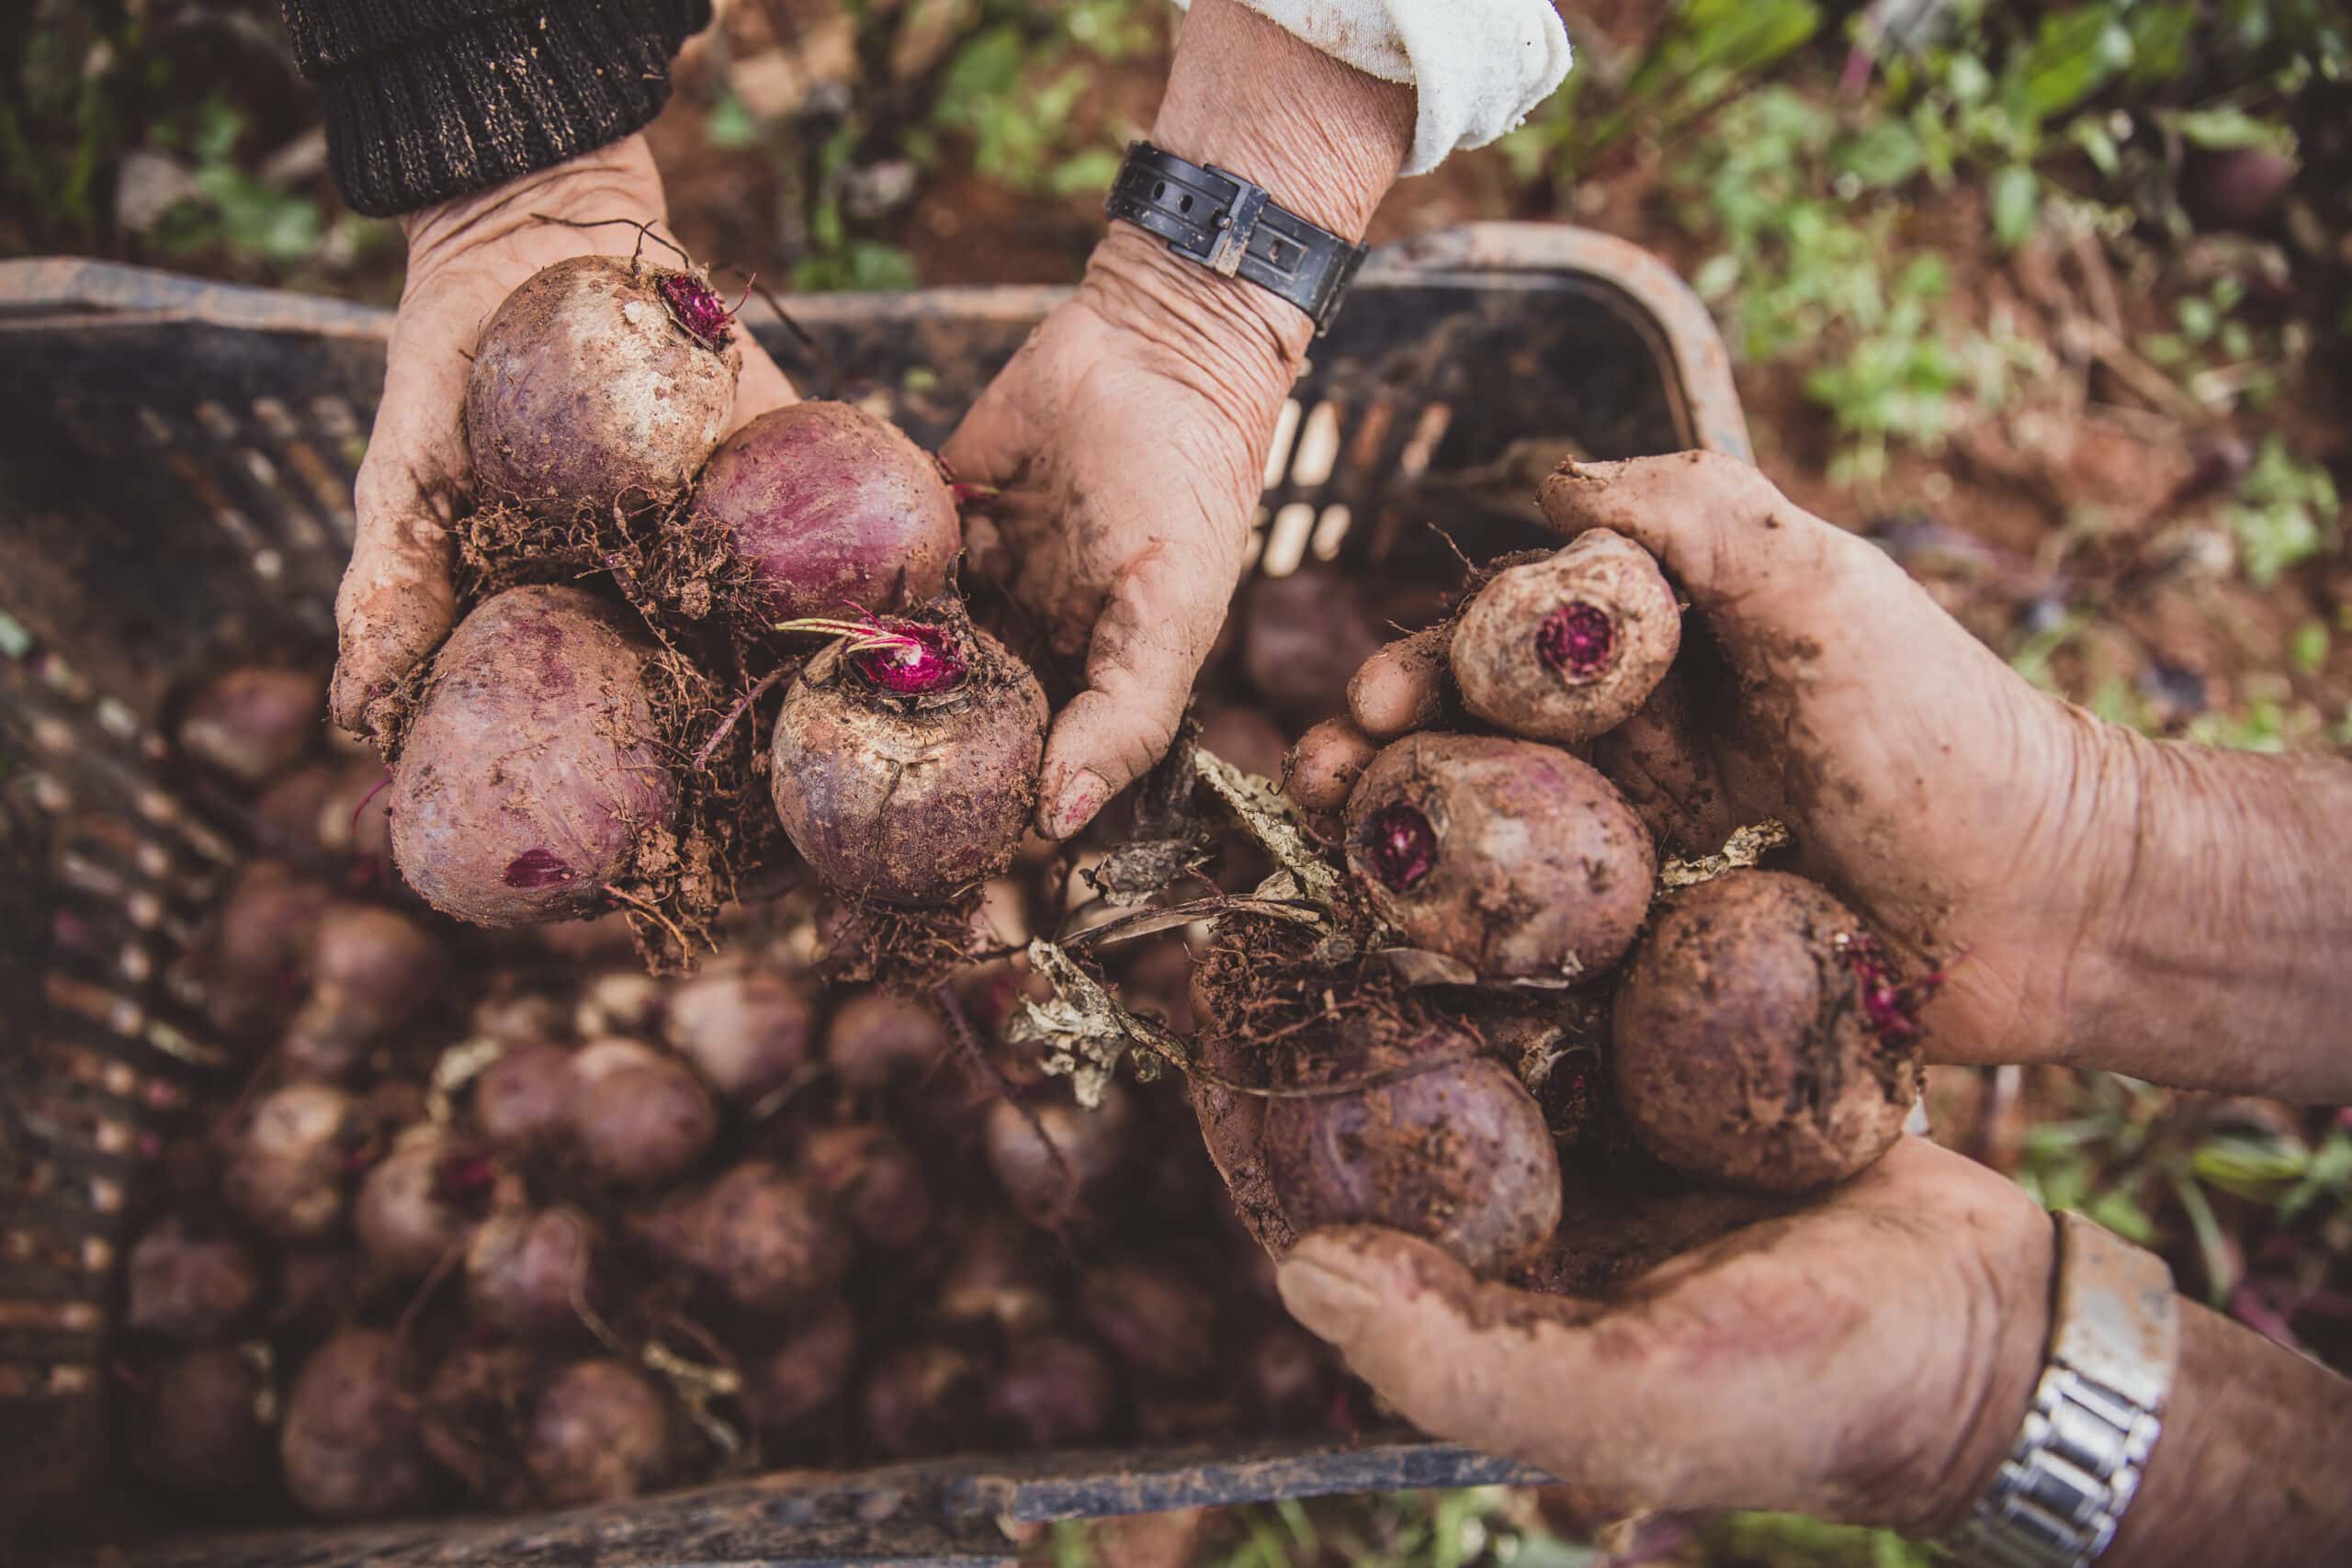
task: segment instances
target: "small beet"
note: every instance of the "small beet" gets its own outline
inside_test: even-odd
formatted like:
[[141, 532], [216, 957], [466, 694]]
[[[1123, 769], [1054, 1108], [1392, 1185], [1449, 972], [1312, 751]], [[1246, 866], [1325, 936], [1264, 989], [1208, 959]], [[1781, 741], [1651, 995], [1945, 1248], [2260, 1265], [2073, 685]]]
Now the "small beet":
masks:
[[1242, 668], [1252, 687], [1276, 713], [1301, 723], [1321, 718], [1341, 708], [1351, 678], [1385, 641], [1380, 624], [1365, 603], [1357, 581], [1329, 568], [1310, 568], [1281, 577], [1256, 576], [1247, 584], [1235, 612], [1240, 629]]
[[259, 666], [234, 668], [209, 682], [192, 695], [179, 719], [175, 736], [183, 751], [245, 784], [257, 784], [300, 759], [323, 731], [324, 684], [318, 672]]
[[[629, 1042], [605, 1042], [584, 1048], [572, 1058], [576, 1087], [571, 1110], [571, 1139], [589, 1168], [604, 1179], [623, 1186], [646, 1187], [664, 1182], [684, 1172], [709, 1148], [718, 1133], [718, 1115], [707, 1089], [684, 1063]], [[624, 1050], [634, 1059], [614, 1060]]]
[[920, 1342], [901, 1348], [885, 1358], [868, 1376], [860, 1401], [867, 1436], [888, 1458], [907, 1459], [951, 1451], [973, 1443], [981, 1431], [988, 1388], [980, 1368], [967, 1353], [947, 1345]]
[[1351, 792], [1376, 754], [1378, 747], [1349, 716], [1324, 719], [1308, 729], [1283, 761], [1282, 776], [1287, 792], [1308, 811], [1321, 813], [1342, 809]]
[[941, 593], [961, 547], [961, 528], [954, 501], [934, 460], [894, 425], [848, 403], [808, 400], [768, 412], [752, 421], [720, 445], [696, 482], [692, 506], [695, 516], [720, 525], [738, 559], [750, 567], [769, 615], [775, 618], [840, 615], [844, 609], [889, 612]]
[[231, 1236], [196, 1233], [175, 1216], [152, 1226], [131, 1246], [125, 1267], [126, 1292], [123, 1324], [127, 1328], [185, 1343], [222, 1337], [251, 1312], [263, 1292], [259, 1266], [251, 1250]]
[[1576, 744], [1614, 728], [1639, 709], [1670, 666], [1680, 643], [1679, 610], [1672, 590], [1647, 552], [1622, 536], [1596, 528], [1548, 558], [1505, 569], [1481, 588], [1458, 618], [1450, 645], [1450, 664], [1465, 707], [1488, 723], [1529, 739]]
[[323, 853], [340, 859], [389, 863], [391, 852], [390, 818], [390, 771], [373, 755], [347, 760], [335, 770], [331, 784], [319, 799], [309, 836]]
[[328, 1340], [304, 1362], [288, 1398], [278, 1448], [288, 1491], [305, 1511], [323, 1517], [341, 1518], [383, 1515], [414, 1509], [431, 1499], [435, 1482], [420, 1437], [412, 1400], [404, 1390], [402, 1351], [391, 1336], [371, 1329], [348, 1329]]
[[221, 1178], [222, 1197], [260, 1231], [280, 1241], [315, 1240], [334, 1232], [344, 1220], [351, 1152], [363, 1134], [357, 1107], [349, 1096], [328, 1085], [295, 1083], [247, 1105], [230, 1129]]
[[479, 925], [510, 927], [585, 916], [606, 904], [609, 885], [626, 876], [640, 842], [663, 828], [676, 807], [676, 786], [658, 741], [646, 678], [647, 647], [614, 609], [580, 590], [563, 587], [522, 587], [496, 595], [471, 611], [439, 652], [394, 769], [391, 841], [401, 874], [435, 909]]
[[507, 1049], [474, 1080], [470, 1111], [475, 1129], [491, 1146], [506, 1152], [547, 1147], [570, 1134], [579, 1086], [569, 1049], [552, 1044], [522, 1044]]
[[[862, 654], [839, 642], [812, 657], [787, 692], [776, 721], [771, 754], [771, 789], [779, 817], [795, 847], [831, 886], [851, 894], [911, 906], [944, 902], [1008, 864], [1031, 818], [1048, 708], [1034, 675], [989, 635], [969, 627], [958, 615], [937, 648], [910, 661], [887, 650]], [[931, 653], [942, 657], [951, 672], [937, 676]]]
[[493, 1329], [519, 1336], [552, 1334], [571, 1330], [579, 1325], [578, 1303], [592, 1298], [598, 1236], [594, 1223], [577, 1210], [560, 1206], [543, 1210], [514, 1209], [497, 1211], [477, 1226], [465, 1254], [466, 1300], [475, 1317]]
[[1685, 892], [1644, 940], [1620, 987], [1613, 1019], [1611, 1067], [1617, 1100], [1644, 1147], [1687, 1175], [1769, 1191], [1799, 1192], [1841, 1179], [1874, 1162], [1894, 1141], [1920, 1088], [1917, 1006], [1931, 982], [1905, 983], [1883, 946], [1853, 913], [1825, 890], [1794, 875], [1754, 870], [1729, 873]]
[[437, 983], [447, 972], [447, 959], [440, 944], [413, 920], [396, 911], [373, 905], [337, 903], [321, 913], [311, 953], [311, 988], [288, 1027], [280, 1053], [281, 1063], [292, 1076], [325, 1081], [342, 1080], [358, 1067], [373, 1048], [384, 1043], [433, 1000]]
[[503, 985], [473, 1007], [469, 1021], [472, 1036], [513, 1047], [537, 1046], [562, 1038], [568, 1022], [568, 1013], [557, 998], [541, 989], [506, 989]]
[[934, 1209], [922, 1168], [907, 1145], [887, 1128], [869, 1125], [838, 1125], [817, 1129], [807, 1135], [799, 1149], [798, 1172], [867, 1244], [885, 1251], [903, 1250], [920, 1240], [930, 1228]]
[[465, 425], [477, 491], [489, 498], [514, 502], [540, 517], [565, 521], [583, 512], [602, 519], [618, 508], [658, 504], [677, 498], [718, 443], [734, 403], [740, 352], [730, 345], [724, 313], [699, 277], [616, 256], [579, 256], [545, 267], [514, 290], [483, 325], [473, 355], [465, 399]]
[[1348, 858], [1377, 909], [1413, 946], [1454, 958], [1487, 981], [1559, 986], [1604, 971], [1624, 954], [1646, 916], [1656, 868], [1656, 849], [1637, 816], [1607, 780], [1574, 757], [1551, 746], [1509, 739], [1421, 733], [1385, 747], [1361, 779], [1348, 803]]
[[1128, 1366], [1147, 1376], [1179, 1382], [1205, 1376], [1215, 1364], [1216, 1299], [1193, 1275], [1170, 1264], [1133, 1260], [1097, 1267], [1089, 1273], [1080, 1289], [1080, 1306], [1088, 1324]]
[[989, 1387], [989, 1414], [1016, 1429], [1030, 1449], [1048, 1449], [1082, 1445], [1103, 1435], [1114, 1412], [1116, 1386], [1112, 1368], [1093, 1347], [1065, 1335], [1043, 1334], [1015, 1344]]
[[1329, 1225], [1368, 1224], [1401, 1230], [1436, 1243], [1477, 1274], [1498, 1274], [1539, 1251], [1558, 1225], [1562, 1184], [1556, 1152], [1539, 1109], [1509, 1069], [1481, 1054], [1467, 1032], [1442, 1025], [1419, 1033], [1392, 1032], [1380, 1018], [1363, 1018], [1298, 1038], [1291, 1076], [1301, 1088], [1331, 1088], [1369, 1078], [1385, 1079], [1375, 1087], [1268, 1102], [1263, 1123], [1264, 1156], [1289, 1223], [1301, 1233]]
[[850, 1383], [857, 1351], [856, 1321], [846, 1303], [835, 1297], [811, 1314], [770, 1352], [750, 1362], [744, 1369], [743, 1399], [755, 1426], [763, 1433], [787, 1442], [807, 1438], [801, 1427], [838, 1400]]
[[220, 908], [209, 941], [191, 962], [207, 1021], [234, 1043], [269, 1033], [288, 1016], [304, 994], [303, 977], [321, 914], [334, 898], [322, 884], [299, 875], [282, 863], [257, 860], [241, 872]]
[[1274, 1323], [1261, 1333], [1251, 1346], [1244, 1364], [1244, 1378], [1252, 1404], [1270, 1429], [1295, 1429], [1329, 1420], [1340, 1378], [1330, 1350], [1322, 1341], [1291, 1323]]
[[223, 1496], [257, 1492], [270, 1478], [275, 1461], [273, 1432], [265, 1413], [270, 1403], [269, 1381], [260, 1358], [239, 1347], [218, 1345], [188, 1348], [157, 1361], [139, 1363], [128, 1389], [128, 1410], [123, 1427], [130, 1467], [147, 1481], [175, 1494], [217, 1502]]
[[364, 1251], [378, 1269], [393, 1277], [420, 1278], [457, 1256], [477, 1226], [492, 1210], [518, 1205], [524, 1197], [521, 1182], [481, 1151], [427, 1124], [403, 1136], [361, 1183], [354, 1207], [354, 1229]]
[[881, 989], [855, 993], [836, 1005], [824, 1035], [826, 1058], [839, 1082], [853, 1092], [877, 1092], [896, 1083], [912, 1084], [930, 1071], [946, 1048], [945, 1032], [934, 1010], [921, 1003]]
[[669, 1407], [661, 1391], [643, 1374], [617, 1359], [603, 1358], [576, 1361], [554, 1373], [536, 1392], [524, 1438], [524, 1461], [536, 1499], [548, 1506], [562, 1506], [629, 1498], [656, 1485], [673, 1460], [675, 1441]]
[[751, 958], [715, 963], [671, 988], [664, 1018], [665, 1037], [680, 1055], [694, 1064], [722, 1098], [751, 1102], [785, 1083], [808, 1062], [814, 1028], [813, 1008], [800, 986], [777, 965]]
[[767, 1162], [752, 1160], [736, 1165], [707, 1188], [664, 1202], [641, 1227], [646, 1241], [671, 1260], [696, 1270], [732, 1303], [751, 1312], [781, 1312], [824, 1292], [839, 1281], [849, 1264], [851, 1248], [841, 1223], [807, 1184]]
[[606, 971], [591, 977], [582, 987], [572, 1020], [579, 1037], [587, 1040], [615, 1036], [635, 1040], [650, 1040], [659, 1036], [667, 1012], [671, 988], [638, 966]]
[[989, 1164], [1015, 1212], [1034, 1224], [1046, 1224], [1073, 1217], [1125, 1160], [1132, 1146], [1133, 1119], [1130, 1098], [1115, 1084], [1108, 1084], [1101, 1105], [1091, 1110], [1061, 1099], [1025, 1107], [1001, 1099], [990, 1106], [985, 1125], [985, 1147]]
[[1028, 1235], [1000, 1221], [982, 1225], [969, 1233], [941, 1284], [936, 1303], [939, 1317], [950, 1325], [969, 1327], [993, 1326], [1006, 1336], [1026, 1335], [1051, 1322], [1056, 1313], [1054, 1296], [1037, 1255], [1037, 1243]]

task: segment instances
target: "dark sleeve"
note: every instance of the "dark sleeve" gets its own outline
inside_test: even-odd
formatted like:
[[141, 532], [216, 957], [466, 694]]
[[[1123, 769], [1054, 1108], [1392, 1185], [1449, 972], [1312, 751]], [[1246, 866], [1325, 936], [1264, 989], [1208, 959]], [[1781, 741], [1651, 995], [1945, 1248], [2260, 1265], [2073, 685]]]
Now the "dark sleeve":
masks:
[[387, 216], [486, 188], [617, 140], [650, 122], [668, 98], [670, 60], [684, 39], [708, 23], [711, 0], [561, 0], [536, 4], [507, 0], [283, 0], [288, 32], [301, 73], [322, 89], [333, 175], [347, 204], [361, 213]]

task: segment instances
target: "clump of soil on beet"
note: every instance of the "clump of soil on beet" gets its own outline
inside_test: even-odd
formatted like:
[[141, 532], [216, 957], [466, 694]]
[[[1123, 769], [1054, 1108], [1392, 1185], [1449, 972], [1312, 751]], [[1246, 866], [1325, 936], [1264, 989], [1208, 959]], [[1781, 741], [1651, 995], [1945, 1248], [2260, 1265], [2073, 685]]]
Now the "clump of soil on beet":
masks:
[[1771, 1191], [1798, 1192], [1844, 1179], [1873, 1162], [1894, 1140], [1920, 1087], [1918, 1007], [1936, 979], [1905, 980], [1883, 945], [1849, 909], [1825, 890], [1794, 875], [1751, 870], [1729, 873], [1687, 891], [1647, 935], [1623, 976], [1615, 1006], [1611, 1058], [1616, 1100], [1642, 1144], [1668, 1164], [1692, 1176]]
[[794, 846], [829, 885], [854, 897], [899, 905], [936, 905], [956, 898], [1010, 863], [1034, 807], [1047, 715], [1046, 700], [1033, 673], [992, 637], [972, 626], [960, 603], [948, 598], [833, 644], [813, 657], [790, 686], [775, 724], [769, 782], [778, 818]]

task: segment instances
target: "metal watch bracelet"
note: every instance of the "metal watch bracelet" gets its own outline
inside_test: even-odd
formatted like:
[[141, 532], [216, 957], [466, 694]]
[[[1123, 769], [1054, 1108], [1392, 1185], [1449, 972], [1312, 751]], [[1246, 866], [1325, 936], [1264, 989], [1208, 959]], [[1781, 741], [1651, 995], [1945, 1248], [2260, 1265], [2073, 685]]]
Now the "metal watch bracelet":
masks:
[[2106, 1550], [2137, 1490], [2144, 1464], [2161, 1429], [2160, 1416], [2177, 1358], [2178, 1317], [2169, 1269], [2161, 1260], [2077, 1215], [2056, 1215], [2059, 1246], [2049, 1352], [2019, 1436], [1987, 1492], [1943, 1544], [1947, 1552], [1977, 1568], [2082, 1568]]

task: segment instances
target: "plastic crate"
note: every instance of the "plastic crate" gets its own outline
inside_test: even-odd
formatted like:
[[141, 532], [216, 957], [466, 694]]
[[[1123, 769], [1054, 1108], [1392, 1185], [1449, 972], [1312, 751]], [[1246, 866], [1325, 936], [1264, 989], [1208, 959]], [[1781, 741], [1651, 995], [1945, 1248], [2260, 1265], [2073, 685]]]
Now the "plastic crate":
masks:
[[[240, 861], [235, 827], [153, 773], [170, 691], [183, 674], [250, 656], [327, 657], [333, 598], [352, 536], [351, 486], [379, 388], [389, 311], [62, 259], [0, 263], [0, 1540], [18, 1546], [96, 1521], [140, 1544], [107, 1551], [109, 1562], [219, 1565], [628, 1563], [1001, 1563], [1013, 1556], [1003, 1523], [1345, 1492], [1534, 1480], [1510, 1463], [1401, 1434], [1344, 1445], [1295, 1443], [960, 1459], [850, 1472], [786, 1472], [565, 1514], [167, 1537], [131, 1529], [112, 1481], [104, 1378], [122, 1216], [141, 1178], [141, 1131], [175, 1098], [215, 1089], [223, 1060], [158, 984]], [[1296, 388], [1271, 458], [1252, 570], [1279, 576], [1311, 559], [1392, 571], [1452, 539], [1474, 554], [1527, 543], [1534, 479], [1562, 449], [1611, 458], [1699, 446], [1748, 452], [1722, 344], [1702, 306], [1659, 261], [1620, 241], [1571, 228], [1498, 223], [1453, 231], [1377, 252]], [[845, 384], [831, 388], [790, 335], [763, 325], [758, 333], [805, 391], [865, 399], [934, 446], [1060, 290], [967, 288], [799, 299], [793, 308]]]

